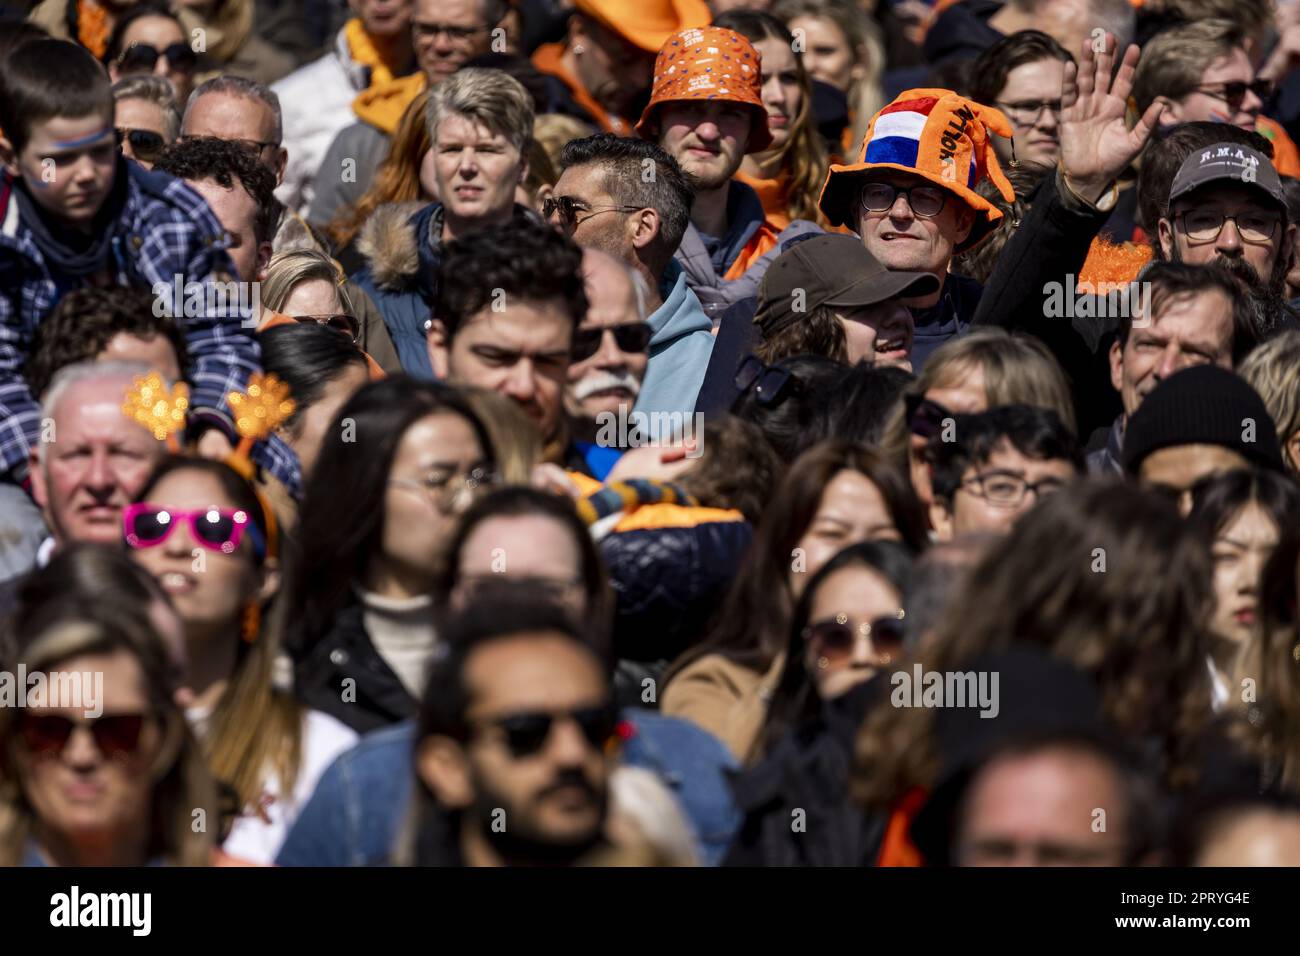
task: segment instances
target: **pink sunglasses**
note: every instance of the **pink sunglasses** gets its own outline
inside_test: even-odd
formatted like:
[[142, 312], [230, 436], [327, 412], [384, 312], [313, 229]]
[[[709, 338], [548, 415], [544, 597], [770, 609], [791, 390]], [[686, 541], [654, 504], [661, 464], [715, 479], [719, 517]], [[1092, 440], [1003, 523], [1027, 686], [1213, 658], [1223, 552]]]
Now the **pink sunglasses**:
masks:
[[249, 534], [259, 558], [265, 556], [265, 542], [259, 530], [245, 511], [238, 509], [211, 508], [189, 511], [182, 511], [148, 503], [136, 503], [126, 507], [123, 512], [124, 534], [127, 545], [139, 549], [153, 547], [164, 543], [180, 523], [188, 522], [194, 540], [207, 549], [229, 554], [237, 551], [245, 531]]

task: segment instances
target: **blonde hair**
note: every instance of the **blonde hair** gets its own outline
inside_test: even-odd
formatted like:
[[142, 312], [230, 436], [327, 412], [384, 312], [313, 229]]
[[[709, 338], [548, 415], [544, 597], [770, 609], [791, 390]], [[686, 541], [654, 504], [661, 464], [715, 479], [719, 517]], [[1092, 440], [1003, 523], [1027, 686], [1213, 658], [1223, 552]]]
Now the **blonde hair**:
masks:
[[[989, 327], [977, 329], [947, 342], [932, 353], [916, 381], [909, 385], [904, 394], [923, 396], [930, 390], [952, 385], [976, 367], [982, 370], [987, 404], [989, 408], [1010, 404], [1023, 404], [1052, 409], [1073, 432], [1077, 429], [1072, 396], [1064, 372], [1049, 350], [1037, 338], [1011, 334], [1000, 328]], [[908, 465], [909, 429], [904, 402], [899, 402], [886, 425], [884, 447], [889, 457], [905, 469]]]
[[[200, 748], [175, 700], [170, 664], [162, 640], [146, 622], [143, 607], [135, 614], [125, 613], [119, 601], [114, 613], [103, 607], [50, 608], [54, 618], [35, 630], [34, 636], [21, 635], [9, 666], [24, 666], [28, 673], [47, 672], [76, 656], [127, 653], [139, 664], [151, 711], [162, 727], [158, 752], [148, 772], [153, 782], [147, 858], [162, 857], [169, 865], [209, 866], [216, 843], [218, 812], [215, 783], [206, 766]], [[14, 707], [0, 708], [0, 866], [18, 866], [32, 833], [35, 812], [26, 800], [16, 757], [19, 736], [14, 726], [22, 710]], [[208, 824], [195, 830], [194, 820], [203, 818]]]
[[159, 107], [162, 113], [164, 125], [164, 138], [167, 143], [174, 143], [180, 134], [181, 124], [181, 116], [175, 98], [173, 88], [167, 78], [151, 75], [128, 75], [112, 85], [111, 92], [115, 103], [129, 99], [137, 99], [147, 101]]
[[[1278, 335], [1255, 348], [1240, 365], [1237, 373], [1259, 393], [1275, 423], [1277, 434], [1285, 449], [1287, 441], [1300, 430], [1300, 331], [1291, 330]], [[1300, 477], [1295, 464], [1284, 451], [1283, 460], [1288, 472], [1294, 477]]]
[[553, 167], [558, 169], [560, 165], [560, 154], [565, 144], [572, 140], [585, 138], [598, 132], [596, 128], [574, 117], [563, 114], [546, 113], [536, 117], [533, 126], [533, 137], [544, 149]]
[[875, 20], [851, 0], [778, 0], [770, 12], [788, 25], [794, 19], [801, 16], [830, 20], [846, 38], [857, 64], [863, 67], [863, 75], [853, 80], [846, 92], [850, 113], [852, 142], [856, 144], [862, 140], [873, 115], [887, 104], [882, 85], [885, 60], [883, 34]]
[[343, 283], [345, 277], [339, 265], [332, 258], [314, 249], [301, 249], [276, 254], [270, 260], [266, 278], [261, 284], [261, 303], [273, 311], [281, 312], [294, 288], [303, 281], [322, 280], [334, 285], [343, 311], [353, 315], [353, 305]]
[[505, 136], [524, 156], [531, 137], [534, 119], [534, 107], [532, 97], [518, 80], [501, 70], [465, 67], [440, 83], [430, 92], [426, 108], [426, 122], [431, 141], [436, 142], [440, 121], [449, 114], [459, 114]]
[[495, 455], [497, 470], [504, 484], [529, 485], [534, 466], [542, 460], [542, 440], [535, 424], [514, 401], [494, 391], [474, 388], [464, 388], [463, 393], [467, 402], [486, 430]]

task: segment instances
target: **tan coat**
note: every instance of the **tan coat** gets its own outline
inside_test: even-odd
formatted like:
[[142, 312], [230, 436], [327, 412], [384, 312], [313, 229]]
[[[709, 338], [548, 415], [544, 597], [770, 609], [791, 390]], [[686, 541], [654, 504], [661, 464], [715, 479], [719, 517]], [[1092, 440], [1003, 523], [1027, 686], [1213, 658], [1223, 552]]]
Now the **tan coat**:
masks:
[[767, 672], [762, 674], [738, 664], [719, 654], [708, 654], [693, 662], [673, 677], [665, 687], [660, 700], [660, 709], [665, 715], [689, 720], [719, 738], [742, 763], [748, 758], [766, 718], [768, 702], [781, 672], [784, 655], [779, 655]]

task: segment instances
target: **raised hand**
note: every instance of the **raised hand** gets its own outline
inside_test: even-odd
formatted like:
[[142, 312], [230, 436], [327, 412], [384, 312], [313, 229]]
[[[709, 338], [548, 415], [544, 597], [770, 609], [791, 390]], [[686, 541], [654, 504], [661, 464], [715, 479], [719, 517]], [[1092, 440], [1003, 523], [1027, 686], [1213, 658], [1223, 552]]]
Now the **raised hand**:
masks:
[[1153, 102], [1131, 131], [1126, 126], [1125, 113], [1139, 54], [1137, 45], [1129, 45], [1113, 83], [1111, 77], [1115, 44], [1114, 36], [1107, 33], [1102, 52], [1094, 52], [1092, 40], [1085, 41], [1079, 66], [1066, 63], [1060, 129], [1061, 163], [1071, 189], [1092, 204], [1101, 199], [1114, 181], [1142, 150], [1156, 126], [1163, 108], [1162, 101]]

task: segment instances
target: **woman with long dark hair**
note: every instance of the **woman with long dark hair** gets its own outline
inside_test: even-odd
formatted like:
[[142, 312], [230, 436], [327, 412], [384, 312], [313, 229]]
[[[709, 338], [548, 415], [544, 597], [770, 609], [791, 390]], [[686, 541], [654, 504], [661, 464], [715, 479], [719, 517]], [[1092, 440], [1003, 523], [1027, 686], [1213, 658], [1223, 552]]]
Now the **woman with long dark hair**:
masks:
[[[839, 551], [809, 580], [792, 617], [783, 663], [755, 749], [756, 764], [736, 781], [733, 787], [743, 822], [726, 860], [729, 865], [861, 865], [868, 841], [863, 818], [848, 800], [848, 779], [854, 734], [871, 703], [888, 691], [878, 674], [895, 670], [905, 652], [907, 621], [904, 605], [912, 570], [912, 555], [904, 546], [888, 541], [866, 541]], [[795, 810], [803, 810], [807, 826], [796, 834], [790, 825]]]
[[323, 437], [316, 467], [306, 485], [298, 536], [302, 558], [289, 586], [290, 649], [295, 659], [298, 692], [303, 699], [363, 733], [414, 715], [427, 664], [434, 649], [435, 585], [457, 517], [479, 493], [496, 483], [496, 455], [487, 431], [461, 391], [400, 376], [364, 386], [344, 405]]
[[880, 452], [846, 442], [828, 442], [810, 449], [792, 465], [756, 532], [754, 542], [719, 613], [711, 637], [679, 658], [666, 673], [660, 706], [667, 715], [688, 718], [724, 741], [741, 760], [749, 756], [766, 715], [767, 697], [780, 670], [791, 615], [807, 581], [840, 549], [864, 540], [893, 540], [918, 554], [927, 544], [924, 515], [905, 477]]
[[1228, 705], [1236, 696], [1231, 691], [1239, 656], [1247, 648], [1259, 642], [1260, 590], [1262, 572], [1285, 529], [1300, 520], [1300, 488], [1290, 478], [1271, 471], [1241, 469], [1212, 477], [1194, 486], [1189, 521], [1199, 533], [1213, 561], [1215, 606], [1210, 621], [1210, 667], [1214, 682], [1214, 703], [1217, 709]]

